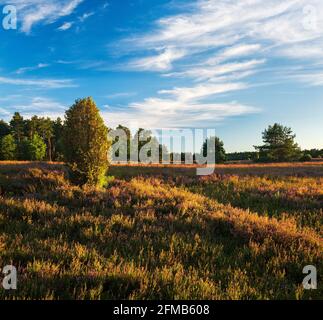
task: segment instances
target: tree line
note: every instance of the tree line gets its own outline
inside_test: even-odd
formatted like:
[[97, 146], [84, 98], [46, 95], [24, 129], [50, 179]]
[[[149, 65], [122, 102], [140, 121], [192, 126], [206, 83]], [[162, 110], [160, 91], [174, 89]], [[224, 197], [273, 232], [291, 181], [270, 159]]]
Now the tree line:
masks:
[[9, 123], [7, 123], [0, 119], [0, 160], [32, 160], [39, 161], [43, 160], [52, 161], [61, 161], [63, 152], [62, 149], [61, 136], [63, 127], [63, 123], [61, 119], [52, 120], [48, 118], [39, 117], [35, 115], [30, 119], [24, 119], [19, 112], [15, 112]]
[[[71, 110], [75, 110], [75, 105], [66, 112], [65, 121], [60, 118], [53, 120], [46, 118], [34, 116], [29, 119], [24, 119], [19, 112], [15, 112], [8, 124], [0, 119], [0, 160], [41, 161], [63, 161], [69, 158], [73, 148], [71, 148], [70, 143], [64, 145], [64, 137], [70, 136], [69, 139], [74, 140], [77, 147], [82, 138], [80, 137], [88, 131], [94, 131], [99, 130], [92, 123], [88, 126], [83, 126], [78, 122], [81, 113], [89, 114], [89, 105], [95, 102], [88, 100], [84, 111], [78, 110], [78, 115], [71, 119]], [[195, 164], [196, 154], [189, 152], [169, 152], [166, 145], [159, 143], [158, 139], [152, 135], [152, 131], [141, 128], [133, 135], [130, 129], [120, 124], [116, 129], [106, 128], [106, 134], [114, 131], [121, 130], [126, 133], [127, 139], [127, 143], [123, 146], [121, 145], [120, 149], [127, 148], [127, 150], [119, 150], [111, 157], [118, 156], [123, 151], [126, 155], [125, 161], [129, 162], [131, 161], [140, 162], [139, 152], [137, 154], [137, 158], [131, 159], [131, 146], [135, 146], [140, 151], [143, 147], [149, 143], [153, 148], [159, 149], [158, 158], [156, 162], [162, 163], [166, 158], [170, 160], [170, 163], [190, 161]], [[201, 148], [201, 153], [206, 157], [208, 141], [212, 153], [215, 155], [215, 162], [220, 163], [224, 162], [226, 158], [224, 146], [223, 142], [217, 137], [209, 137], [203, 144]], [[112, 145], [118, 141], [118, 137], [109, 143]], [[77, 105], [82, 105], [83, 100], [77, 100]], [[147, 155], [150, 156], [151, 151], [148, 150]]]
[[[35, 116], [30, 119], [25, 119], [16, 111], [8, 124], [0, 119], [0, 160], [64, 161], [70, 169], [72, 179], [81, 184], [88, 183], [96, 185], [102, 185], [109, 162], [109, 152], [110, 146], [119, 141], [117, 136], [112, 142], [107, 135], [114, 130], [106, 127], [93, 98], [77, 99], [72, 107], [66, 111], [64, 121], [58, 117], [56, 120]], [[213, 161], [220, 164], [228, 160], [251, 160], [261, 162], [309, 161], [313, 157], [323, 157], [323, 150], [314, 149], [303, 152], [295, 141], [295, 135], [289, 127], [276, 123], [262, 132], [263, 145], [255, 147], [256, 152], [226, 154], [223, 142], [217, 137], [208, 137], [202, 145], [200, 155], [205, 157], [209, 154], [214, 155]], [[163, 162], [162, 156], [168, 154], [171, 163], [186, 160], [190, 157], [194, 163], [198, 154], [177, 153], [168, 153], [167, 147], [159, 143], [158, 139], [149, 130], [139, 129], [133, 136], [129, 128], [119, 125], [115, 130], [121, 129], [125, 132], [127, 143], [122, 147], [128, 149], [123, 151], [126, 155], [126, 161], [140, 162], [140, 158], [132, 159], [131, 145], [135, 145], [138, 151], [142, 150], [148, 143], [159, 150], [157, 162]], [[151, 150], [147, 149], [148, 157]], [[145, 139], [138, 139], [139, 135]]]

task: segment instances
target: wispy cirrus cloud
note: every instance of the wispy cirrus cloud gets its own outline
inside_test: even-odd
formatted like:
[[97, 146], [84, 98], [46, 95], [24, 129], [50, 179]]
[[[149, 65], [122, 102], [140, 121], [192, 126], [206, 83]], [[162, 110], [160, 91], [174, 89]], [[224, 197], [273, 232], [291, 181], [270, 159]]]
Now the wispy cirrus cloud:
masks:
[[73, 26], [74, 22], [67, 22], [63, 23], [60, 27], [57, 28], [58, 31], [64, 31], [68, 30]]
[[257, 60], [257, 59], [240, 62], [234, 62], [226, 64], [213, 64], [213, 62], [206, 62], [203, 66], [199, 67], [193, 67], [184, 71], [166, 74], [166, 76], [184, 77], [188, 77], [193, 78], [199, 81], [202, 80], [209, 80], [214, 77], [232, 73], [234, 72], [236, 73], [238, 72], [252, 70], [258, 66], [265, 63], [266, 59], [261, 59]]
[[137, 59], [130, 62], [130, 63], [125, 67], [129, 69], [143, 71], [143, 70], [154, 71], [166, 71], [172, 69], [172, 63], [182, 58], [186, 55], [186, 51], [173, 48], [164, 48], [162, 52], [155, 55]]
[[124, 123], [131, 127], [138, 125], [153, 128], [175, 128], [201, 126], [201, 122], [205, 125], [211, 125], [228, 117], [259, 112], [257, 108], [231, 101], [226, 103], [206, 102], [205, 99], [210, 98], [225, 93], [246, 89], [248, 86], [242, 83], [232, 83], [212, 84], [203, 84], [193, 87], [181, 87], [170, 90], [160, 90], [159, 94], [166, 97], [153, 97], [142, 100], [144, 101], [131, 103], [128, 107], [126, 112], [118, 109], [104, 110], [103, 115], [111, 125], [117, 125], [117, 122]]
[[15, 71], [17, 72], [14, 73], [19, 74], [23, 74], [30, 71], [33, 71], [49, 67], [51, 65], [44, 63], [40, 63], [35, 66], [27, 67], [22, 67]]
[[118, 93], [114, 93], [106, 95], [105, 97], [109, 99], [114, 99], [122, 97], [122, 98], [125, 97], [131, 97], [137, 95], [137, 92], [116, 92]]
[[126, 110], [121, 109], [116, 111], [116, 109], [106, 110], [102, 110], [102, 115], [111, 126], [116, 126], [121, 123], [130, 127], [136, 128], [143, 127], [156, 129], [161, 128], [170, 128], [193, 127], [210, 126], [228, 117], [237, 116], [258, 112], [257, 108], [231, 101], [226, 103], [211, 103], [191, 102], [183, 104], [182, 101], [174, 99], [164, 99], [153, 97], [148, 98], [143, 101], [130, 104]]
[[166, 94], [175, 97], [178, 102], [182, 102], [183, 104], [189, 102], [198, 101], [204, 98], [208, 97], [238, 90], [246, 89], [248, 87], [247, 84], [241, 83], [225, 83], [217, 84], [205, 83], [197, 86], [191, 87], [182, 87], [176, 88], [169, 90], [160, 90], [159, 93], [162, 94]]
[[17, 78], [1, 77], [0, 75], [0, 84], [3, 84], [19, 86], [28, 86], [47, 89], [53, 89], [66, 88], [77, 87], [77, 85], [70, 79], [38, 79], [40, 78], [34, 79]]
[[66, 31], [70, 29], [75, 25], [77, 24], [84, 23], [87, 19], [95, 14], [94, 12], [87, 12], [77, 18], [79, 19], [75, 21], [65, 22], [59, 27], [56, 29], [59, 31]]
[[[249, 85], [245, 80], [261, 71], [263, 83], [272, 83], [271, 69], [274, 59], [289, 59], [288, 67], [323, 62], [323, 1], [314, 0], [310, 3], [306, 0], [248, 0], [244, 1], [228, 0], [197, 0], [183, 6], [182, 13], [163, 17], [155, 22], [155, 28], [149, 32], [122, 40], [119, 45], [132, 55], [136, 54], [137, 58], [131, 58], [126, 66], [129, 70], [157, 72], [164, 77], [170, 77], [193, 84], [190, 86], [160, 89], [158, 94], [168, 95], [167, 99], [159, 96], [147, 98], [143, 101], [130, 104], [129, 109], [142, 121], [158, 125], [170, 123], [174, 126], [195, 124], [197, 119], [203, 122], [260, 111], [256, 108], [235, 102], [218, 103], [217, 98], [224, 93], [248, 89]], [[320, 85], [323, 69], [313, 74], [303, 74], [289, 73], [285, 80], [296, 81], [313, 85]], [[116, 110], [117, 115], [123, 118], [129, 117], [122, 111]]]
[[[125, 44], [131, 44], [133, 49], [139, 52], [143, 49], [156, 50], [160, 48], [172, 48], [173, 52], [179, 51], [183, 53], [177, 60], [200, 54], [202, 60], [194, 59], [198, 66], [214, 64], [218, 65], [224, 61], [246, 57], [268, 59], [274, 57], [280, 57], [310, 59], [314, 57], [323, 61], [322, 51], [323, 45], [323, 2], [319, 0], [312, 0], [309, 4], [308, 0], [269, 0], [265, 2], [258, 0], [250, 0], [241, 2], [234, 0], [198, 0], [191, 5], [189, 12], [163, 18], [157, 20], [155, 30], [144, 35], [126, 39]], [[160, 72], [171, 68], [160, 68]], [[171, 60], [167, 67], [172, 66]]]
[[83, 22], [95, 14], [95, 12], [87, 12], [82, 15], [78, 17], [78, 20], [81, 22]]
[[[11, 0], [10, 4], [17, 6], [18, 17], [18, 21], [20, 24], [20, 30], [28, 35], [30, 33], [35, 25], [41, 24], [45, 25], [47, 24], [51, 24], [57, 21], [62, 17], [66, 17], [72, 14], [83, 1], [84, 0]], [[0, 0], [0, 4], [8, 4], [8, 0]]]

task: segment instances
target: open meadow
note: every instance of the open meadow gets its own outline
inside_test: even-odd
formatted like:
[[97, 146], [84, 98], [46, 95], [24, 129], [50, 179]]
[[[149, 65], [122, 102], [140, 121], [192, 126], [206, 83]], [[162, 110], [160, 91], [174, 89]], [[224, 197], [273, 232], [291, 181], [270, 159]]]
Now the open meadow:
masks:
[[[14, 291], [0, 290], [0, 299], [322, 299], [323, 249], [322, 231], [323, 209], [323, 162], [257, 165], [217, 165], [214, 174], [209, 176], [195, 176], [195, 166], [172, 166], [114, 165], [109, 169], [107, 185], [103, 188], [75, 186], [69, 182], [68, 173], [63, 164], [30, 162], [0, 162], [0, 266], [11, 264], [18, 268], [18, 288]], [[305, 275], [301, 272], [306, 265], [315, 265], [318, 272], [318, 290], [305, 290], [301, 284]]]

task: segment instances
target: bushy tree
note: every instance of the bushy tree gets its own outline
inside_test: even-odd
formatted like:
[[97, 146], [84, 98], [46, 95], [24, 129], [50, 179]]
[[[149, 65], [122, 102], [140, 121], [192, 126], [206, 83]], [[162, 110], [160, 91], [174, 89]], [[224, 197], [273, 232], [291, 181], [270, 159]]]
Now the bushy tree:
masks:
[[0, 139], [0, 159], [3, 160], [15, 160], [17, 156], [17, 145], [14, 137], [10, 134], [8, 134]]
[[255, 146], [256, 149], [259, 150], [259, 161], [275, 162], [294, 161], [299, 160], [302, 154], [300, 148], [294, 140], [296, 136], [292, 132], [291, 128], [276, 123], [272, 126], [269, 126], [263, 133], [263, 137], [264, 145], [260, 146]]
[[46, 155], [46, 145], [41, 137], [36, 133], [32, 136], [31, 140], [26, 137], [22, 140], [20, 144], [21, 146], [21, 152], [23, 156], [22, 160], [37, 161], [43, 161]]
[[66, 110], [63, 137], [64, 153], [64, 157], [71, 170], [73, 180], [77, 183], [81, 184], [100, 185], [104, 183], [106, 173], [108, 166], [108, 151], [110, 144], [108, 138], [108, 131], [93, 99], [89, 97], [84, 99], [77, 100], [71, 108], [67, 111]]
[[[215, 162], [216, 163], [223, 163], [226, 159], [226, 155], [223, 142], [217, 137], [213, 137], [207, 138], [204, 142], [202, 148], [202, 153], [205, 158], [207, 155], [207, 153], [212, 156], [212, 159], [214, 156]], [[208, 148], [208, 144], [209, 146], [209, 151]]]

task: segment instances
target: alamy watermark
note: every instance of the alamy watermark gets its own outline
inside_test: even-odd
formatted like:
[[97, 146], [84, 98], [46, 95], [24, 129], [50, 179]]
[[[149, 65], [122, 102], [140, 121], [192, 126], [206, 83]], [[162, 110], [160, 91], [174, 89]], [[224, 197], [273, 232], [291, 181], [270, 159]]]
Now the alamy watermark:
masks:
[[[121, 128], [109, 131], [109, 138], [112, 142], [112, 146], [109, 151], [110, 155], [110, 160], [112, 164], [125, 163], [140, 164], [174, 164], [197, 165], [202, 166], [197, 168], [197, 175], [211, 175], [214, 171], [214, 167], [217, 162], [217, 157], [218, 153], [212, 138], [216, 136], [215, 129], [171, 129], [149, 130], [139, 129], [132, 138], [131, 133]], [[174, 151], [176, 148], [177, 152]]]
[[7, 5], [2, 8], [3, 19], [2, 17], [2, 26], [4, 30], [16, 30], [17, 28], [17, 10], [16, 6], [12, 5]]
[[309, 290], [317, 289], [317, 270], [315, 266], [311, 265], [308, 265], [303, 268], [303, 274], [307, 274], [303, 280], [302, 284], [304, 289]]
[[17, 288], [17, 268], [12, 265], [6, 265], [2, 270], [4, 277], [2, 281], [2, 285], [3, 289], [8, 290], [16, 290]]

